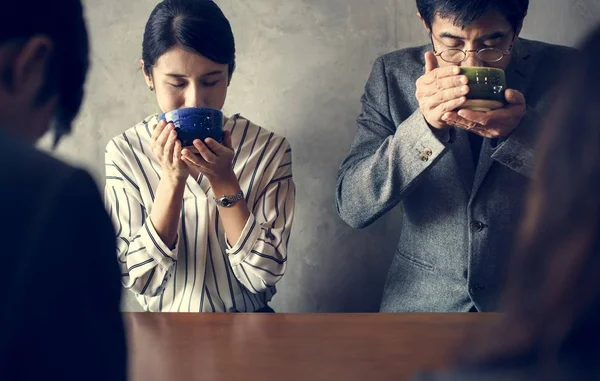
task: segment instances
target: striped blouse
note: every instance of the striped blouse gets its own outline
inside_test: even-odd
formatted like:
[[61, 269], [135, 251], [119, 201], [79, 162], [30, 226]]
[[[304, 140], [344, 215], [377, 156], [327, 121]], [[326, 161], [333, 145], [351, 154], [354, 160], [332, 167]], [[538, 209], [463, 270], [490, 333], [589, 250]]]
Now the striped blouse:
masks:
[[151, 149], [151, 131], [158, 122], [156, 115], [152, 115], [137, 125], [111, 140], [107, 146], [105, 155], [106, 177], [105, 196], [107, 207], [117, 231], [117, 253], [124, 287], [132, 291], [146, 311], [185, 312], [251, 312], [263, 308], [276, 292], [275, 285], [285, 273], [287, 259], [287, 249], [294, 214], [295, 186], [292, 178], [291, 149], [286, 139], [264, 129], [237, 115], [227, 120], [223, 129], [230, 130], [235, 151], [233, 166], [251, 213], [238, 242], [232, 248], [228, 245], [208, 180], [201, 175], [198, 181], [188, 177], [181, 210], [177, 245], [170, 249], [159, 237], [149, 217], [161, 175], [161, 167]]

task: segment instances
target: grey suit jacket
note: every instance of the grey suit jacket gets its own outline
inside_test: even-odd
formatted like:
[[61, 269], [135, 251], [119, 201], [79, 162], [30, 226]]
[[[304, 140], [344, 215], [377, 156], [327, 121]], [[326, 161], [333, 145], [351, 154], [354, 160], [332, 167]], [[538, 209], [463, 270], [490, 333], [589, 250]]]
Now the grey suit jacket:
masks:
[[506, 70], [507, 86], [523, 93], [527, 101], [528, 111], [522, 122], [508, 138], [495, 141], [484, 139], [480, 159], [475, 171], [467, 131], [455, 129], [443, 136], [430, 128], [419, 110], [415, 96], [417, 79], [424, 73], [424, 54], [431, 46], [404, 49], [382, 56], [376, 60], [362, 99], [362, 112], [358, 119], [358, 132], [338, 175], [336, 201], [338, 213], [345, 222], [356, 228], [366, 227], [392, 208], [401, 203], [404, 215], [398, 246], [391, 265], [381, 307], [384, 312], [418, 311], [467, 311], [474, 306], [481, 311], [496, 311], [505, 267], [519, 224], [523, 202], [533, 167], [534, 144], [539, 132], [538, 119], [549, 106], [547, 95], [556, 81], [557, 64], [573, 51], [568, 48], [520, 39], [514, 49], [510, 66]]

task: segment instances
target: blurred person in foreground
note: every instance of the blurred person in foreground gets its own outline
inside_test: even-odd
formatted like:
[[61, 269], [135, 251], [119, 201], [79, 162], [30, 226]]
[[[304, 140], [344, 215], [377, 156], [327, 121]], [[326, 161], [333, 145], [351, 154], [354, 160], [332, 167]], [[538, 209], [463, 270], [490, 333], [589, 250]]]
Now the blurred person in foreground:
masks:
[[600, 380], [600, 91], [600, 78], [597, 65], [600, 58], [600, 27], [581, 46], [581, 53], [566, 72], [567, 79], [557, 95], [559, 102], [543, 127], [545, 131], [539, 144], [538, 164], [528, 201], [526, 217], [520, 231], [520, 245], [513, 261], [504, 298], [505, 315], [477, 340], [470, 340], [470, 348], [460, 361], [460, 368], [451, 374], [418, 378], [423, 381], [487, 380]]
[[114, 261], [115, 243], [112, 225], [104, 209], [96, 184], [86, 172], [67, 165], [34, 148], [35, 142], [50, 129], [54, 130], [56, 144], [61, 136], [69, 132], [71, 124], [81, 105], [88, 66], [88, 38], [80, 0], [8, 0], [3, 2], [0, 35], [0, 243], [0, 286], [5, 294], [0, 310], [0, 380], [126, 380], [125, 336], [119, 311], [120, 299], [119, 271]]

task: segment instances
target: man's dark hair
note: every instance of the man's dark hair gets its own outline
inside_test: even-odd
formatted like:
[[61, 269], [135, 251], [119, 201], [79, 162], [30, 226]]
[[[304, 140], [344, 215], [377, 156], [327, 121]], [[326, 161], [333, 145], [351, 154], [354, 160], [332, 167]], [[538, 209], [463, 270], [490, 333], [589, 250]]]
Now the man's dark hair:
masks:
[[2, 21], [0, 25], [0, 44], [25, 41], [35, 36], [46, 36], [53, 42], [54, 48], [46, 70], [45, 84], [38, 95], [37, 104], [42, 104], [54, 95], [58, 95], [59, 99], [58, 108], [55, 120], [59, 135], [69, 132], [73, 121], [79, 110], [83, 100], [84, 86], [89, 64], [89, 48], [88, 35], [85, 23], [81, 1], [77, 0], [5, 0], [2, 7]]
[[458, 26], [463, 28], [469, 25], [481, 17], [489, 11], [497, 11], [504, 16], [511, 25], [515, 31], [520, 28], [527, 13], [529, 5], [529, 0], [416, 0], [417, 7], [420, 14], [430, 30], [433, 21], [436, 15], [441, 18], [450, 19]]

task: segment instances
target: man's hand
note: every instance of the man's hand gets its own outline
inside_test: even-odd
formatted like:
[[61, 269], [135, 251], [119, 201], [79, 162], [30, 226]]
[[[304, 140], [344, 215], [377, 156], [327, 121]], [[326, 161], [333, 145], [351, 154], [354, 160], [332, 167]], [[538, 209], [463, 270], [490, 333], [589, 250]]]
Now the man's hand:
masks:
[[451, 66], [438, 68], [436, 57], [432, 52], [426, 52], [425, 57], [426, 67], [425, 74], [416, 81], [416, 96], [420, 110], [429, 125], [438, 129], [443, 129], [449, 126], [442, 118], [443, 115], [458, 108], [466, 101], [466, 95], [469, 90], [467, 77], [460, 74], [460, 68], [457, 66]]
[[526, 101], [524, 95], [517, 90], [507, 89], [505, 93], [505, 97], [508, 105], [499, 109], [487, 112], [480, 112], [464, 109], [457, 112], [448, 112], [443, 115], [442, 120], [447, 124], [467, 130], [487, 138], [496, 138], [508, 136], [520, 123], [526, 113]]

